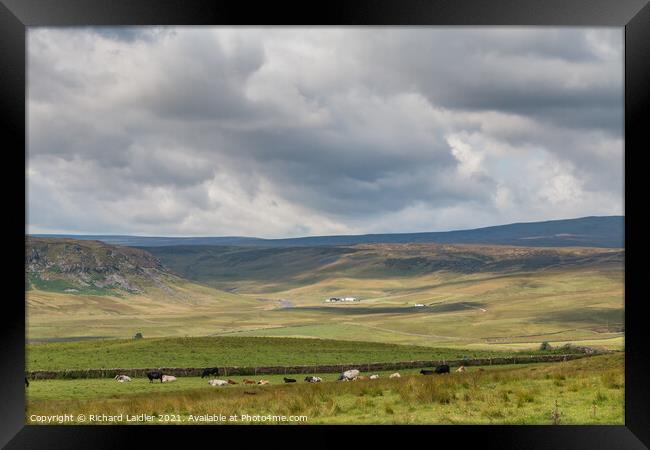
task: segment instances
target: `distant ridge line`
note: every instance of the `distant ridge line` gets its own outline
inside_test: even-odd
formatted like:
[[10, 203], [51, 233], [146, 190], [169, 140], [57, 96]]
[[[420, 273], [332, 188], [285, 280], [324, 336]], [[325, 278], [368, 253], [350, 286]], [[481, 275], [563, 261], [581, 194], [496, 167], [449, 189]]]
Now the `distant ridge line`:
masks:
[[583, 246], [587, 247], [624, 248], [624, 216], [589, 216], [580, 218], [555, 220], [537, 222], [523, 222], [472, 229], [434, 232], [396, 233], [383, 233], [356, 235], [339, 235], [268, 239], [263, 238], [234, 236], [212, 237], [174, 237], [152, 236], [110, 235], [35, 234], [30, 236], [50, 238], [66, 238], [84, 240], [98, 240], [109, 244], [139, 247], [213, 245], [211, 246], [246, 246], [269, 247], [320, 246], [392, 243], [422, 243], [508, 245], [538, 247]]

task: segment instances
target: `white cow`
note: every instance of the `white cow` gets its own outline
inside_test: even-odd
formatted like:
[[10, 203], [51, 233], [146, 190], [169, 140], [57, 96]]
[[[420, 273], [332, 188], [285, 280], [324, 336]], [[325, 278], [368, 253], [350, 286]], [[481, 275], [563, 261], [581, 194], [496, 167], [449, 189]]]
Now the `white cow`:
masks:
[[160, 380], [164, 383], [165, 382], [172, 382], [177, 380], [178, 379], [174, 376], [168, 375], [162, 375], [162, 380]]
[[113, 378], [119, 382], [130, 382], [131, 380], [131, 378], [125, 375], [117, 375], [115, 376], [117, 377]]
[[208, 384], [214, 386], [224, 386], [229, 384], [226, 380], [214, 379], [208, 381]]
[[390, 379], [401, 378], [401, 375], [400, 374], [396, 372], [396, 373], [391, 374], [389, 377]]
[[378, 379], [379, 377], [379, 375], [377, 374], [372, 374], [374, 375], [370, 375], [369, 379], [374, 380], [374, 379]]
[[356, 369], [351, 369], [353, 370], [348, 370], [344, 372], [340, 375], [339, 380], [351, 380], [355, 379], [360, 376], [360, 371]]

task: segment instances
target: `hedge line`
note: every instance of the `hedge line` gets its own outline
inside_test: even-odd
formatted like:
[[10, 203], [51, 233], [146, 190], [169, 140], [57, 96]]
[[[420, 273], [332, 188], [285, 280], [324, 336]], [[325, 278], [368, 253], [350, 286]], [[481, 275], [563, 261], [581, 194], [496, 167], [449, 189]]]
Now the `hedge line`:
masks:
[[[396, 362], [349, 364], [311, 365], [250, 367], [218, 367], [219, 375], [227, 376], [232, 375], [285, 374], [337, 373], [354, 368], [364, 371], [392, 370], [433, 367], [443, 364], [447, 364], [451, 366], [476, 366], [533, 363], [566, 361], [586, 357], [591, 355], [583, 353], [577, 354], [551, 355], [536, 355], [490, 358], [447, 360], [428, 360]], [[121, 368], [85, 369], [54, 371], [46, 371], [40, 370], [27, 372], [27, 377], [34, 380], [51, 379], [106, 378], [112, 378], [119, 374], [123, 374], [132, 377], [146, 377], [147, 372], [153, 370], [161, 371], [165, 374], [176, 376], [201, 376], [203, 368], [180, 368], [161, 367], [157, 368]]]

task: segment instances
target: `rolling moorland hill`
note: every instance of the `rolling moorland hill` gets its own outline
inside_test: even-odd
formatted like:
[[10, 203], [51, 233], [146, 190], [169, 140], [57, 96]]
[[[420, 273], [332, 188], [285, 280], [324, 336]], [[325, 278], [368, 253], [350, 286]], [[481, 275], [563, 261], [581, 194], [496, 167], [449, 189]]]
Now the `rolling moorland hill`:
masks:
[[239, 318], [250, 317], [260, 305], [253, 299], [234, 295], [185, 280], [164, 267], [156, 257], [140, 249], [109, 245], [101, 242], [50, 238], [27, 238], [25, 251], [26, 291], [26, 321], [28, 341], [73, 340], [113, 337], [131, 337], [137, 332], [144, 332], [145, 336], [162, 336], [194, 334], [205, 335]]
[[279, 239], [263, 239], [252, 237], [155, 237], [104, 235], [91, 236], [83, 235], [35, 235], [43, 237], [64, 237], [83, 240], [99, 240], [110, 244], [145, 247], [163, 246], [196, 245], [277, 247], [348, 245], [386, 243], [420, 243], [507, 245], [535, 247], [554, 247], [575, 246], [617, 248], [624, 248], [624, 216], [603, 216], [527, 223], [516, 223], [475, 229], [438, 232], [319, 236]]
[[624, 251], [620, 249], [586, 248], [555, 248], [466, 245], [416, 244], [365, 244], [352, 246], [297, 247], [272, 248], [207, 246], [170, 246], [145, 248], [171, 269], [185, 278], [223, 289], [243, 289], [252, 282], [264, 284], [267, 290], [270, 283], [281, 289], [306, 285], [333, 278], [352, 278], [361, 279], [418, 277], [438, 272], [466, 275], [484, 273], [506, 273], [607, 266], [621, 268], [624, 261]]
[[109, 245], [98, 241], [81, 241], [69, 239], [27, 237], [26, 242], [25, 253], [26, 289], [34, 288], [73, 293], [86, 293], [103, 294], [122, 291], [130, 293], [139, 293], [152, 286], [163, 288], [174, 279], [175, 275], [168, 271], [156, 257], [141, 249]]

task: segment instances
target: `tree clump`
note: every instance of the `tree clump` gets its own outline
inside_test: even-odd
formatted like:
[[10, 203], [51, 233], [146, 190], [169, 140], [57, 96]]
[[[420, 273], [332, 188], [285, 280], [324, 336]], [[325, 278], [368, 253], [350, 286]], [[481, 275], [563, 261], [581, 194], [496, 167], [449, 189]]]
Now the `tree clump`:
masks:
[[552, 350], [552, 346], [546, 341], [544, 341], [540, 346], [540, 351], [548, 351]]

